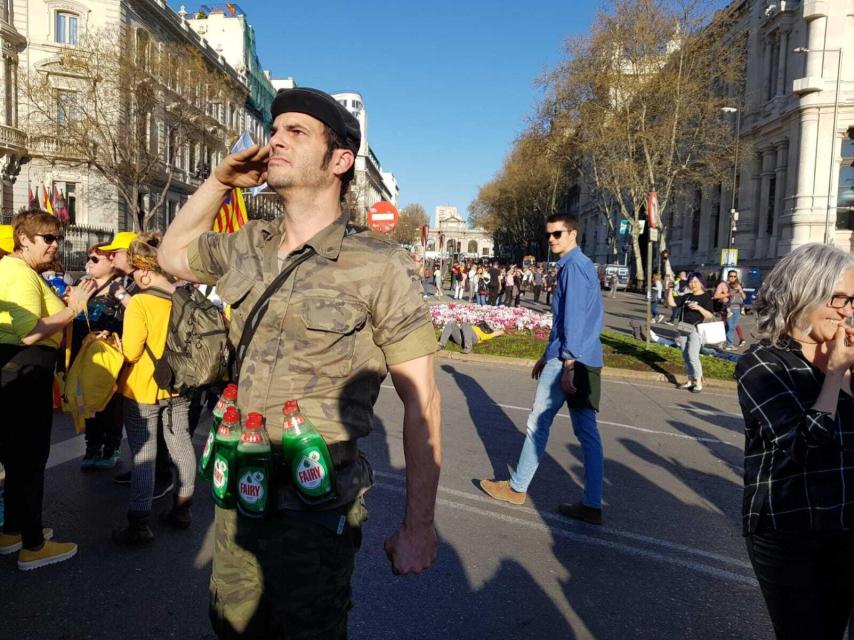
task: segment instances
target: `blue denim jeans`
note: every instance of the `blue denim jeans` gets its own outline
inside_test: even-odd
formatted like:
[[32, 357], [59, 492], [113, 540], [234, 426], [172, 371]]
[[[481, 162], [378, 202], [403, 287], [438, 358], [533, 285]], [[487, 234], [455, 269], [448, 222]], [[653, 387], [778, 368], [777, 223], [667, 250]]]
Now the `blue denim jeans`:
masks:
[[727, 318], [726, 323], [727, 330], [726, 335], [728, 344], [733, 345], [738, 345], [738, 338], [736, 328], [740, 319], [741, 311], [740, 307], [730, 308], [732, 315]]
[[[526, 437], [515, 472], [511, 476], [510, 485], [515, 491], [526, 492], [544, 454], [553, 420], [566, 401], [566, 397], [561, 385], [561, 378], [563, 366], [561, 359], [553, 358], [547, 362], [541, 374], [535, 395], [533, 408], [528, 417]], [[584, 492], [582, 502], [587, 506], [601, 509], [604, 467], [603, 451], [596, 421], [596, 411], [591, 408], [580, 409], [570, 408], [570, 416], [573, 430], [581, 445], [583, 457], [584, 473]]]
[[683, 359], [685, 366], [685, 371], [688, 377], [700, 382], [703, 376], [702, 365], [700, 358], [702, 343], [698, 332], [696, 328], [687, 336], [681, 335], [676, 338], [676, 345], [682, 351]]

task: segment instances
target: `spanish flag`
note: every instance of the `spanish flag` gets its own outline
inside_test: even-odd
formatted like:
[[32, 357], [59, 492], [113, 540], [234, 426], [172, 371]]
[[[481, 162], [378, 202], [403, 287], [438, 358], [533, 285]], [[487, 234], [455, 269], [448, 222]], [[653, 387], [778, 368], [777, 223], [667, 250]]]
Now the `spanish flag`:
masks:
[[50, 198], [48, 190], [46, 187], [43, 187], [43, 195], [41, 205], [42, 203], [42, 209], [52, 215], [56, 215], [55, 214]]
[[220, 233], [232, 233], [237, 231], [247, 222], [247, 217], [246, 208], [241, 189], [235, 188], [230, 191], [222, 205], [214, 221], [213, 231]]

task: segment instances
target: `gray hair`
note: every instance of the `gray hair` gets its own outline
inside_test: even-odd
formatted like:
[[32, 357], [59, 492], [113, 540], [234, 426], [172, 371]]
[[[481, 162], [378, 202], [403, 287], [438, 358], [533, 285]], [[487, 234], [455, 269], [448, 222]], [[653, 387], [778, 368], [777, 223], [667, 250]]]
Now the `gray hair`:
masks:
[[765, 278], [753, 307], [757, 315], [757, 333], [759, 338], [778, 346], [782, 337], [788, 334], [796, 327], [807, 333], [812, 329], [804, 320], [811, 311], [828, 303], [835, 291], [839, 281], [846, 271], [854, 268], [854, 256], [831, 245], [812, 243], [797, 248], [779, 262]]

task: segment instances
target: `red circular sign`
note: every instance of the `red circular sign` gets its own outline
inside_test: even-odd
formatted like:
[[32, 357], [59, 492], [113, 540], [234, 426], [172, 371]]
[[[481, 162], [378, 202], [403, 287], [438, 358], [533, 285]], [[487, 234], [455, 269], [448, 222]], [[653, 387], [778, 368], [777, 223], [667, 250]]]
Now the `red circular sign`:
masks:
[[387, 201], [379, 201], [370, 207], [367, 216], [367, 223], [369, 228], [376, 232], [386, 234], [391, 232], [397, 224], [399, 218], [399, 214], [395, 206], [391, 203]]

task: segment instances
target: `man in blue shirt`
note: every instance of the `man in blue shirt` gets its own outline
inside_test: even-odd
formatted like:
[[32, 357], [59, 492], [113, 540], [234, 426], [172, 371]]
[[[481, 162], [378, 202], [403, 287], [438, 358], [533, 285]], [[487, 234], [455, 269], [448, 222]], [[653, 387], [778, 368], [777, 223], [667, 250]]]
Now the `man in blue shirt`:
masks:
[[546, 231], [551, 252], [561, 256], [557, 264], [558, 271], [552, 303], [553, 323], [548, 345], [543, 356], [534, 366], [531, 376], [538, 381], [533, 408], [527, 420], [527, 433], [517, 466], [509, 481], [480, 480], [480, 485], [485, 492], [495, 499], [519, 505], [525, 502], [529, 485], [545, 452], [551, 426], [554, 418], [565, 402], [569, 408], [573, 430], [582, 447], [585, 482], [583, 500], [569, 504], [561, 504], [558, 509], [561, 514], [593, 524], [602, 524], [603, 452], [596, 419], [599, 404], [603, 358], [600, 337], [604, 316], [598, 276], [592, 263], [577, 246], [578, 223], [574, 215], [556, 214], [547, 218]]

